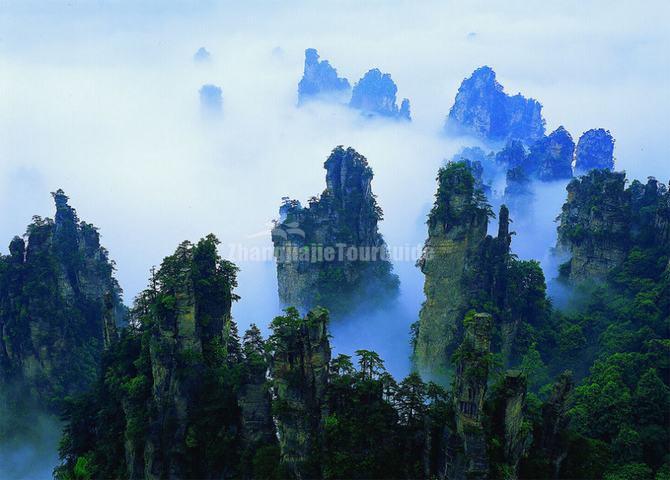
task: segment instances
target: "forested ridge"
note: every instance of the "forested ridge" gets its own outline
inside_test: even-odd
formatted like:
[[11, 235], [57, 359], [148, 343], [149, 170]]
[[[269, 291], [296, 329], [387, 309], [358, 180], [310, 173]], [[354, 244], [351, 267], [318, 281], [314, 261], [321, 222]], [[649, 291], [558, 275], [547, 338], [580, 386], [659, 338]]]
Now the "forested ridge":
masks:
[[[571, 181], [560, 221], [558, 250], [570, 256], [561, 268], [561, 279], [571, 298], [570, 306], [557, 309], [547, 295], [544, 274], [536, 261], [520, 261], [511, 253], [512, 235], [508, 209], [499, 209], [497, 237], [487, 236], [480, 226], [493, 215], [467, 164], [455, 162], [439, 171], [437, 199], [428, 219], [429, 237], [421, 268], [438, 283], [445, 270], [427, 268], [425, 262], [441, 262], [462, 273], [450, 289], [460, 288], [460, 301], [451, 312], [451, 342], [443, 371], [421, 368], [404, 379], [393, 379], [375, 351], [359, 350], [355, 356], [332, 355], [327, 326], [334, 320], [321, 306], [303, 313], [292, 307], [270, 322], [271, 335], [265, 339], [255, 325], [240, 336], [231, 311], [235, 295], [237, 266], [219, 256], [217, 237], [210, 235], [193, 244], [185, 241], [151, 273], [147, 289], [136, 298], [117, 334], [116, 328], [100, 355], [100, 366], [87, 388], [61, 396], [57, 408], [65, 421], [57, 479], [119, 478], [603, 478], [612, 479], [665, 478], [668, 474], [670, 343], [668, 336], [670, 269], [668, 265], [668, 188], [653, 179], [626, 187], [619, 173], [595, 172]], [[3, 318], [8, 318], [8, 279], [22, 254], [16, 239], [11, 255], [1, 260], [4, 290]], [[471, 238], [467, 249], [428, 250], [442, 242], [446, 231], [450, 239]], [[443, 289], [426, 289], [429, 307], [437, 310]], [[617, 237], [607, 230], [619, 228], [610, 218], [633, 225]], [[420, 321], [413, 327], [415, 352], [424, 326]], [[617, 262], [597, 249], [617, 251]], [[31, 239], [40, 224], [52, 225], [51, 220], [36, 220]], [[50, 253], [56, 260], [61, 251], [56, 242]], [[575, 278], [575, 264], [587, 272]], [[468, 209], [481, 209], [479, 220]], [[116, 282], [106, 280], [114, 293]]]

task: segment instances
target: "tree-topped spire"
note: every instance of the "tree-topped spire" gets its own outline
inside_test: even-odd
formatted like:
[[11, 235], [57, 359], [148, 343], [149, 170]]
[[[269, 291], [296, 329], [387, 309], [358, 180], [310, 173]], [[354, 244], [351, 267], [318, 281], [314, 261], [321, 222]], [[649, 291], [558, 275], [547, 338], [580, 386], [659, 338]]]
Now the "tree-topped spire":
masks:
[[360, 307], [374, 307], [396, 296], [398, 292], [398, 277], [392, 273], [392, 266], [388, 258], [388, 249], [378, 228], [383, 213], [371, 188], [373, 173], [366, 158], [351, 147], [345, 148], [341, 145], [334, 148], [324, 164], [326, 171], [326, 187], [319, 198], [312, 197], [305, 208], [297, 201], [284, 197], [279, 210], [280, 217], [271, 233], [275, 251], [280, 301], [285, 305], [311, 308], [317, 305], [326, 307], [336, 316]]
[[61, 188], [60, 188], [55, 191], [56, 192], [51, 192], [51, 194], [54, 199], [55, 203], [57, 207], [67, 206], [69, 198]]

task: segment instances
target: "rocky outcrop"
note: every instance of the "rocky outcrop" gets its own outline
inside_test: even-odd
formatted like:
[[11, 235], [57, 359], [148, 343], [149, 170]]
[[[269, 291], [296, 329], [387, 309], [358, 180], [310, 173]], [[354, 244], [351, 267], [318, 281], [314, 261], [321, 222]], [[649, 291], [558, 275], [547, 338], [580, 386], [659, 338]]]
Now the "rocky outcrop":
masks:
[[438, 187], [435, 203], [428, 217], [428, 236], [419, 265], [425, 277], [424, 290], [426, 299], [420, 311], [418, 333], [415, 343], [414, 359], [420, 370], [435, 375], [448, 374], [450, 356], [458, 345], [460, 325], [467, 303], [467, 288], [465, 281], [467, 271], [472, 268], [480, 245], [486, 235], [490, 211], [482, 192], [476, 189], [474, 177], [465, 162], [455, 162], [441, 168], [438, 174]]
[[571, 136], [564, 127], [561, 126], [548, 136], [536, 141], [530, 148], [530, 152], [527, 161], [528, 168], [532, 169], [532, 173], [541, 181], [546, 181], [563, 180], [572, 178], [572, 164], [575, 146]]
[[666, 185], [649, 176], [646, 185], [634, 179], [629, 188], [631, 207], [631, 235], [633, 244], [647, 247], [656, 246], [661, 254], [670, 254], [670, 183]]
[[567, 180], [573, 177], [572, 166], [575, 147], [571, 136], [565, 128], [561, 126], [549, 135], [541, 138], [531, 144], [528, 151], [520, 140], [509, 140], [504, 148], [496, 154], [496, 162], [500, 167], [508, 169], [508, 184], [509, 190], [505, 195], [513, 196], [518, 186], [510, 183], [526, 183], [524, 179], [546, 181]]
[[493, 152], [486, 153], [484, 150], [478, 147], [464, 147], [452, 157], [451, 161], [454, 162], [464, 161], [470, 168], [472, 173], [475, 178], [475, 182], [476, 188], [480, 189], [488, 196], [491, 192], [491, 186], [494, 177], [499, 169]]
[[382, 213], [371, 190], [372, 171], [364, 157], [351, 148], [336, 147], [325, 162], [326, 176], [326, 188], [319, 198], [313, 197], [305, 209], [295, 200], [285, 199], [280, 211], [281, 221], [276, 223], [272, 235], [277, 263], [279, 298], [285, 305], [309, 308], [319, 305], [326, 307], [335, 314], [347, 312], [364, 305], [374, 305], [394, 297], [398, 290], [398, 279], [393, 273], [386, 246], [378, 228]]
[[386, 73], [382, 73], [379, 69], [372, 69], [365, 74], [354, 86], [349, 106], [356, 109], [360, 110], [365, 114], [373, 116], [375, 115], [409, 121], [410, 119], [410, 105], [408, 99], [403, 99], [399, 109], [396, 102], [397, 85], [393, 82], [390, 74]]
[[211, 59], [211, 55], [209, 51], [204, 47], [200, 47], [195, 53], [193, 57], [194, 62], [199, 63], [206, 63], [210, 61]]
[[265, 349], [266, 345], [258, 328], [253, 324], [245, 334], [243, 341], [243, 349], [245, 373], [240, 389], [239, 400], [242, 416], [243, 435], [247, 450], [253, 451], [260, 445], [271, 443], [276, 434], [272, 417], [270, 387], [267, 376], [269, 366]]
[[195, 244], [184, 242], [153, 271], [148, 288], [136, 298], [131, 314], [131, 322], [104, 357], [98, 378], [90, 391], [74, 400], [65, 411], [67, 425], [64, 444], [67, 449], [58, 468], [60, 477], [155, 479], [208, 478], [266, 478], [277, 463], [278, 448], [271, 412], [270, 385], [266, 378], [268, 364], [264, 341], [255, 327], [246, 332], [242, 346], [231, 313], [231, 303], [239, 298], [235, 294], [237, 267], [219, 256], [217, 249], [218, 241], [214, 235], [209, 235]]
[[465, 478], [470, 479], [488, 479], [489, 467], [484, 427], [482, 422], [484, 415], [484, 402], [486, 395], [491, 356], [490, 350], [493, 327], [493, 317], [488, 314], [471, 314], [464, 321], [465, 332], [463, 341], [456, 353], [457, 363], [456, 375], [453, 386], [453, 398], [457, 431], [463, 441], [463, 447]]
[[495, 156], [496, 163], [506, 168], [511, 169], [519, 167], [523, 168], [526, 171], [530, 170], [527, 164], [528, 155], [523, 143], [519, 140], [513, 140], [508, 141], [503, 149], [500, 150]]
[[625, 174], [621, 172], [610, 172], [606, 170], [591, 170], [588, 174], [574, 180], [567, 186], [568, 195], [559, 218], [557, 253], [570, 258], [561, 268], [561, 276], [574, 283], [588, 279], [603, 280], [610, 271], [621, 264], [631, 250], [636, 246], [659, 249], [659, 254], [670, 251], [668, 202], [670, 197], [667, 186], [650, 177], [645, 185], [635, 179], [627, 189]]
[[402, 119], [411, 120], [411, 110], [410, 103], [409, 99], [405, 98], [403, 98], [400, 108], [398, 112], [398, 118]]
[[54, 408], [67, 396], [86, 390], [96, 378], [98, 364], [104, 348], [114, 342], [117, 336], [116, 325], [125, 311], [121, 303], [121, 290], [113, 276], [113, 263], [109, 260], [107, 251], [100, 245], [100, 236], [96, 227], [78, 219], [76, 211], [68, 203], [68, 198], [61, 189], [52, 194], [56, 205], [55, 219], [34, 217], [25, 238], [15, 237], [10, 243], [8, 256], [0, 256], [0, 385], [7, 389], [11, 383], [31, 397], [39, 400], [43, 407]]
[[311, 99], [337, 96], [346, 93], [350, 90], [350, 85], [347, 79], [338, 77], [336, 69], [331, 66], [327, 60], [319, 61], [319, 56], [316, 49], [310, 48], [305, 51], [304, 75], [298, 86], [298, 105], [302, 104]]
[[521, 217], [526, 217], [530, 210], [534, 197], [532, 186], [531, 179], [526, 173], [522, 166], [517, 166], [508, 170], [506, 176], [506, 185], [504, 193], [504, 201], [511, 211]]
[[222, 95], [222, 89], [215, 85], [208, 84], [202, 86], [199, 91], [200, 104], [201, 110], [203, 114], [221, 114], [223, 102]]
[[565, 371], [558, 379], [554, 385], [549, 399], [545, 403], [542, 408], [542, 421], [537, 443], [533, 445], [542, 450], [553, 470], [553, 478], [558, 478], [562, 462], [567, 457], [568, 449], [567, 428], [569, 421], [568, 411], [570, 406], [570, 400], [574, 385], [571, 372]]
[[569, 263], [564, 266], [562, 272], [570, 281], [577, 282], [590, 278], [603, 279], [608, 272], [623, 261], [626, 253], [630, 223], [630, 210], [629, 199], [625, 189], [625, 174], [596, 170], [587, 175], [572, 181], [567, 187], [567, 202], [563, 205], [558, 230], [558, 250], [560, 254], [571, 256]]
[[300, 318], [298, 311], [291, 308], [286, 310], [286, 316], [276, 318], [271, 325], [273, 333], [270, 339], [271, 349], [271, 369], [275, 399], [273, 410], [278, 430], [282, 464], [296, 479], [321, 478], [320, 463], [323, 440], [324, 423], [327, 413], [326, 395], [328, 383], [331, 354], [327, 331], [328, 315], [326, 310], [319, 308], [310, 311], [304, 318]]
[[[151, 322], [150, 337], [148, 345], [151, 377], [150, 417], [147, 434], [144, 438], [144, 477], [149, 478], [183, 478], [194, 474], [185, 459], [197, 441], [197, 429], [192, 422], [192, 416], [207, 400], [207, 393], [203, 391], [206, 379], [222, 360], [232, 360], [230, 350], [239, 350], [235, 337], [231, 335], [231, 302], [236, 298], [232, 291], [234, 284], [235, 267], [219, 258], [216, 252], [217, 240], [211, 235], [196, 245], [184, 241], [174, 254], [164, 260], [152, 283], [160, 287], [147, 293], [159, 306], [142, 321]], [[223, 471], [217, 472], [215, 467], [209, 466], [215, 477], [223, 475]], [[130, 472], [132, 477], [143, 475], [138, 472]]]
[[531, 424], [526, 419], [526, 378], [517, 370], [511, 370], [506, 373], [503, 381], [502, 390], [504, 401], [504, 412], [503, 417], [505, 446], [504, 453], [505, 462], [516, 476], [517, 470], [522, 457], [527, 453], [533, 438], [531, 431]]
[[493, 314], [496, 331], [494, 349], [501, 352], [506, 365], [511, 366], [518, 361], [517, 334], [523, 324], [539, 325], [547, 318], [548, 304], [545, 298], [546, 288], [541, 268], [536, 262], [518, 260], [510, 253], [511, 237], [509, 211], [505, 204], [500, 207], [498, 218], [498, 232], [496, 237], [487, 235], [488, 217], [493, 214], [481, 190], [477, 189], [471, 169], [466, 162], [450, 163], [440, 170], [435, 204], [428, 217], [428, 236], [419, 265], [425, 276], [424, 289], [425, 301], [419, 314], [419, 321], [413, 328], [414, 359], [416, 366], [423, 374], [442, 382], [450, 379], [454, 368], [450, 360], [463, 335], [462, 317], [470, 310]]
[[543, 137], [545, 132], [544, 121], [541, 113], [542, 105], [534, 99], [527, 99], [520, 94], [511, 97], [505, 93], [502, 86], [497, 82], [495, 73], [489, 66], [483, 66], [474, 71], [472, 75], [463, 81], [456, 96], [454, 104], [450, 110], [445, 126], [446, 132], [453, 132], [470, 134], [486, 140], [501, 142], [511, 139], [517, 139], [529, 144]]
[[608, 130], [600, 128], [589, 130], [583, 133], [578, 142], [575, 155], [576, 159], [575, 164], [575, 171], [581, 174], [586, 173], [593, 169], [603, 169], [612, 171], [614, 168], [614, 159], [613, 155], [614, 147], [614, 139]]
[[503, 339], [503, 350], [512, 350], [505, 345], [514, 343], [516, 329], [514, 325], [521, 319], [512, 313], [508, 298], [514, 294], [509, 291], [508, 280], [512, 263], [510, 252], [509, 211], [505, 205], [500, 207], [498, 237], [487, 236], [488, 218], [492, 213], [481, 190], [477, 190], [473, 172], [466, 162], [450, 164], [441, 169], [438, 178], [439, 184], [435, 204], [428, 219], [429, 233], [419, 265], [425, 276], [424, 291], [426, 298], [419, 315], [418, 331], [415, 339], [414, 360], [421, 371], [430, 376], [449, 376], [453, 369], [449, 358], [463, 336], [461, 320], [468, 309], [493, 308], [497, 310], [500, 327], [506, 334]]

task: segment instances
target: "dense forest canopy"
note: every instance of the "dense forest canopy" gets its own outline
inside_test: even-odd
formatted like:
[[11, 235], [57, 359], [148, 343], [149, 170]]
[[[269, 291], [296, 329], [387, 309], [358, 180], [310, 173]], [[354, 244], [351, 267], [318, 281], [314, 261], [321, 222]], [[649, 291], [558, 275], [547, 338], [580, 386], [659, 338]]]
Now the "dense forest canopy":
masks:
[[[563, 267], [565, 286], [574, 287], [572, 307], [560, 311], [548, 300], [543, 273], [537, 262], [517, 260], [510, 252], [509, 213], [503, 205], [498, 215], [498, 237], [481, 236], [470, 260], [458, 284], [465, 292], [452, 355], [446, 361], [453, 374], [426, 383], [417, 372], [397, 381], [385, 369], [383, 359], [372, 350], [358, 350], [355, 357], [331, 354], [328, 310], [318, 307], [303, 315], [293, 307], [271, 322], [272, 334], [266, 340], [254, 326], [240, 339], [229, 309], [236, 297], [236, 267], [217, 254], [218, 240], [212, 234], [195, 244], [185, 242], [151, 275], [149, 288], [137, 298], [127, 326], [103, 356], [101, 373], [89, 392], [67, 400], [64, 415], [67, 425], [61, 447], [62, 464], [55, 471], [59, 479], [164, 476], [222, 478], [552, 478], [661, 479], [667, 476], [670, 408], [670, 341], [668, 335], [670, 276], [667, 238], [668, 190], [653, 179], [645, 186], [634, 181], [623, 193], [622, 212], [638, 224], [625, 239], [602, 235], [594, 222], [585, 223], [580, 237], [565, 234], [571, 224], [614, 195], [610, 188], [590, 188], [583, 198], [571, 193], [565, 206], [559, 241], [577, 263], [584, 242], [622, 241], [622, 260], [597, 277], [571, 280]], [[471, 226], [471, 216], [448, 210], [453, 199], [438, 192], [429, 222], [429, 231], [444, 235], [443, 225], [462, 231], [459, 221]], [[449, 190], [481, 202], [468, 168], [456, 162], [439, 173], [440, 188], [450, 173], [461, 187]], [[593, 172], [569, 185], [570, 193], [583, 184], [607, 185], [619, 175]], [[446, 262], [452, 250], [442, 253]], [[483, 219], [491, 214], [484, 206]]]

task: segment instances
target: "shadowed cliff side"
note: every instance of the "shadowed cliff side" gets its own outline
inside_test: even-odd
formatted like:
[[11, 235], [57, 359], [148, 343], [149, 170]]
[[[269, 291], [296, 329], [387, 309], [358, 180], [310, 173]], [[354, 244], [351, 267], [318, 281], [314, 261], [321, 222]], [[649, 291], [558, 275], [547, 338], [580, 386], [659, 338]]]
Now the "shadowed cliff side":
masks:
[[438, 173], [438, 189], [434, 206], [428, 217], [428, 236], [419, 265], [425, 276], [424, 291], [426, 298], [419, 315], [419, 320], [413, 327], [414, 362], [419, 371], [444, 383], [448, 382], [454, 369], [451, 360], [451, 355], [460, 342], [464, 331], [462, 320], [469, 310], [491, 314], [493, 318], [493, 351], [501, 354], [505, 366], [515, 366], [529, 347], [527, 340], [518, 336], [529, 327], [540, 326], [545, 322], [549, 312], [544, 276], [538, 262], [517, 260], [510, 252], [511, 237], [509, 211], [504, 204], [499, 210], [497, 238], [487, 235], [488, 218], [493, 215], [481, 190], [477, 190], [475, 180], [468, 162], [451, 162]]
[[372, 171], [364, 157], [351, 148], [336, 147], [325, 162], [326, 176], [326, 189], [319, 198], [311, 197], [308, 207], [303, 208], [298, 201], [285, 199], [280, 211], [281, 218], [271, 233], [275, 249], [279, 294], [281, 302], [288, 306], [311, 308], [318, 305], [327, 307], [335, 316], [361, 307], [381, 305], [398, 294], [399, 277], [392, 273], [392, 265], [388, 258], [387, 246], [378, 230], [378, 223], [382, 218], [382, 212], [371, 189]]
[[561, 266], [560, 275], [574, 284], [587, 280], [604, 280], [608, 273], [621, 264], [632, 249], [653, 247], [667, 255], [670, 250], [670, 195], [666, 186], [651, 177], [645, 185], [636, 180], [626, 189], [625, 173], [602, 170], [592, 170], [586, 175], [572, 181], [567, 188], [568, 196], [559, 219], [557, 250], [559, 254], [569, 255], [570, 259]]
[[52, 194], [56, 205], [55, 220], [35, 216], [24, 237], [15, 237], [10, 243], [8, 256], [0, 256], [0, 384], [5, 392], [17, 392], [14, 407], [25, 403], [24, 393], [50, 411], [57, 410], [59, 402], [69, 395], [86, 390], [95, 380], [103, 350], [115, 340], [117, 324], [122, 322], [125, 312], [121, 302], [121, 290], [113, 276], [114, 263], [109, 260], [107, 251], [100, 245], [100, 236], [96, 227], [79, 220], [75, 210], [68, 203], [68, 198], [61, 189]]

